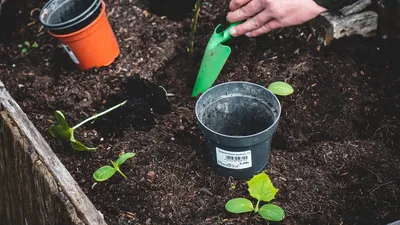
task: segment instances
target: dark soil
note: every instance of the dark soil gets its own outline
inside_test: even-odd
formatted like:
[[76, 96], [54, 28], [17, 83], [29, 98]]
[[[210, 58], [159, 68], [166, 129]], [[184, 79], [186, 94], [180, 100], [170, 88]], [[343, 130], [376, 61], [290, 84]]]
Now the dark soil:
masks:
[[[42, 30], [37, 19], [38, 11], [33, 9], [45, 5], [44, 1], [36, 0], [21, 4], [10, 23], [1, 22], [7, 31], [1, 38], [0, 51], [0, 79], [50, 144], [55, 152], [109, 224], [268, 224], [253, 214], [231, 215], [223, 207], [230, 198], [248, 196], [246, 181], [219, 176], [208, 165], [204, 145], [204, 139], [197, 126], [194, 114], [195, 100], [190, 95], [205, 46], [212, 31], [216, 25], [225, 21], [228, 0], [209, 0], [203, 5], [196, 37], [196, 51], [191, 61], [186, 51], [190, 29], [190, 13], [180, 22], [150, 13], [147, 2], [131, 0], [106, 1], [109, 18], [121, 46], [121, 54], [112, 66], [84, 72], [78, 70], [55, 40]], [[236, 80], [249, 81], [266, 86], [273, 81], [288, 81], [295, 89], [294, 95], [280, 98], [282, 111], [278, 129], [273, 140], [271, 157], [266, 171], [279, 191], [274, 202], [284, 208], [287, 215], [282, 224], [384, 224], [400, 219], [400, 42], [352, 37], [334, 41], [329, 47], [320, 46], [317, 35], [307, 25], [277, 30], [268, 35], [251, 39], [244, 37], [235, 38], [228, 43], [232, 48], [232, 53], [216, 83]], [[77, 138], [85, 144], [99, 147], [96, 152], [85, 154], [72, 151], [70, 147], [52, 138], [46, 130], [54, 121], [54, 109], [62, 110], [71, 125], [126, 99], [129, 104], [98, 120], [92, 125], [79, 128]], [[95, 184], [92, 178], [93, 171], [124, 152], [136, 152], [136, 156], [125, 163], [121, 169], [130, 179], [124, 180], [118, 173], [108, 181]], [[29, 49], [27, 54], [21, 54], [20, 46], [24, 41], [39, 42], [39, 49]], [[7, 13], [2, 18], [10, 19], [11, 15]]]

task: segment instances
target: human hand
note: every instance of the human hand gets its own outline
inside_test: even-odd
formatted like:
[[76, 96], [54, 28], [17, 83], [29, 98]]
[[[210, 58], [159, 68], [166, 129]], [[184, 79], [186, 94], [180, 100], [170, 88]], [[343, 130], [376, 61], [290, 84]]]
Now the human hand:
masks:
[[328, 10], [316, 4], [313, 0], [231, 0], [229, 7], [232, 11], [227, 14], [227, 20], [232, 23], [244, 20], [248, 20], [247, 21], [232, 28], [230, 32], [232, 36], [239, 36], [245, 34], [249, 37], [254, 37], [271, 31], [278, 28], [299, 25], [304, 23], [314, 18], [323, 12]]

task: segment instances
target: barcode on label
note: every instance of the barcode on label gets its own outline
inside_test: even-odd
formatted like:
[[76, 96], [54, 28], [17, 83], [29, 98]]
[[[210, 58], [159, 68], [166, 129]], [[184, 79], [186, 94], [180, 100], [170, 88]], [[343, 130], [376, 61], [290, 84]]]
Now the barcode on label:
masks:
[[247, 160], [248, 158], [248, 156], [226, 156], [226, 160], [235, 161], [240, 161]]

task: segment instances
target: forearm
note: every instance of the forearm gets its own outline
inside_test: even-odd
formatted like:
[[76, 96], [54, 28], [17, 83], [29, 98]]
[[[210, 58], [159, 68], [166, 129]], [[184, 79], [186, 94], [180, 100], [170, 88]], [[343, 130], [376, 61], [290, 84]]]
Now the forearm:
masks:
[[317, 4], [325, 8], [330, 11], [335, 11], [340, 9], [357, 1], [358, 0], [314, 0]]

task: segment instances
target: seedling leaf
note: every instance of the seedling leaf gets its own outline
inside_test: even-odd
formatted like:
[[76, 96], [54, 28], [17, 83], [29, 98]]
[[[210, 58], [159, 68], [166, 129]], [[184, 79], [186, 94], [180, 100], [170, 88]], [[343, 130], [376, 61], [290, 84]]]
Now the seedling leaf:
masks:
[[93, 173], [93, 178], [97, 181], [99, 182], [104, 181], [108, 179], [114, 175], [117, 170], [113, 167], [106, 165], [96, 170], [94, 174]]
[[26, 50], [28, 49], [24, 48], [20, 51], [24, 54], [28, 51]]
[[33, 44], [32, 45], [33, 48], [37, 48], [39, 46], [37, 42], [36, 42]]
[[65, 118], [65, 117], [61, 111], [57, 110], [55, 112], [55, 116], [58, 123], [60, 125], [64, 128], [66, 129], [70, 128]]
[[284, 210], [280, 207], [274, 204], [266, 204], [262, 206], [258, 212], [263, 218], [268, 220], [271, 221], [280, 221], [284, 219], [285, 215]]
[[254, 176], [251, 180], [247, 182], [248, 184], [248, 190], [251, 196], [256, 199], [262, 201], [270, 202], [275, 196], [278, 191], [273, 185], [270, 179], [267, 174], [263, 172]]
[[117, 163], [113, 161], [111, 161], [112, 164], [117, 171], [126, 179], [127, 179], [126, 175], [121, 171]]
[[75, 139], [74, 136], [73, 131], [71, 134], [70, 141], [71, 145], [74, 150], [81, 151], [93, 151], [97, 149], [95, 148], [93, 148], [87, 147], [83, 144]]
[[241, 213], [250, 212], [254, 210], [254, 207], [251, 201], [245, 198], [235, 198], [230, 200], [226, 203], [225, 207], [228, 212], [235, 213]]
[[116, 163], [119, 167], [122, 164], [128, 159], [135, 156], [137, 154], [133, 153], [126, 153], [122, 155], [116, 160]]
[[287, 96], [293, 93], [294, 91], [291, 85], [287, 83], [279, 81], [278, 81], [270, 84], [268, 88], [271, 92], [277, 95], [283, 96]]
[[27, 41], [25, 41], [24, 44], [28, 47], [30, 47], [30, 43]]
[[65, 117], [61, 112], [57, 110], [55, 113], [55, 117], [57, 121], [58, 124], [56, 125], [51, 126], [49, 129], [50, 134], [54, 137], [62, 140], [69, 141], [73, 132], [73, 129], [70, 128], [67, 123]]
[[72, 133], [72, 129], [65, 129], [60, 125], [54, 125], [49, 128], [49, 130], [50, 134], [54, 137], [59, 139], [67, 141], [70, 140], [71, 135]]
[[111, 160], [111, 162], [110, 160], [111, 164], [115, 167], [114, 168], [118, 170], [119, 169], [119, 165], [115, 162]]
[[71, 140], [70, 142], [73, 149], [77, 151], [94, 151], [98, 148], [94, 147], [88, 147], [83, 144], [80, 142], [75, 140], [73, 141]]

